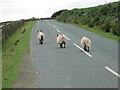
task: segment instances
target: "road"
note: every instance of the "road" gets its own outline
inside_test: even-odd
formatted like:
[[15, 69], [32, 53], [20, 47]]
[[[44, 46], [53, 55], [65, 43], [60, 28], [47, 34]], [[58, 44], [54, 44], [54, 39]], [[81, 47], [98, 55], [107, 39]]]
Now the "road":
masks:
[[[40, 71], [40, 75], [37, 76], [36, 83], [36, 88], [118, 88], [118, 79], [120, 76], [118, 73], [118, 42], [114, 40], [112, 40], [88, 31], [76, 26], [60, 23], [53, 20], [44, 20], [42, 21], [37, 21], [36, 25], [33, 28], [31, 35], [31, 41], [30, 45], [32, 60], [34, 69]], [[92, 42], [92, 43], [89, 54], [83, 51], [81, 46], [80, 43], [81, 36], [86, 36], [90, 38]], [[68, 41], [65, 50], [64, 48], [60, 49], [56, 43], [56, 35], [60, 33], [65, 35], [68, 39]], [[46, 37], [45, 38], [44, 43], [43, 45], [39, 45], [37, 39], [37, 30], [40, 30], [38, 29], [42, 29]]]
[[0, 44], [2, 41], [2, 29], [3, 25], [0, 25]]

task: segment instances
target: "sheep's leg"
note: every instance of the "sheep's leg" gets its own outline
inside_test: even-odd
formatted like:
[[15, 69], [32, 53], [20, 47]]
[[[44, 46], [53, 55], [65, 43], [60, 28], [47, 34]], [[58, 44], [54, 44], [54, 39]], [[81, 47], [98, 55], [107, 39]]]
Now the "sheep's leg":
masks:
[[65, 42], [63, 42], [64, 46], [65, 49]]
[[89, 51], [89, 46], [87, 51], [88, 53]]
[[40, 44], [42, 44], [42, 40], [40, 40]]
[[59, 48], [60, 47], [60, 43], [58, 43]]
[[40, 38], [38, 41], [39, 45], [41, 41], [40, 42]]
[[40, 44], [43, 44], [43, 36], [41, 36]]
[[60, 48], [62, 48], [62, 42], [60, 45]]
[[84, 47], [84, 51], [87, 51], [86, 44]]
[[43, 44], [43, 40], [41, 40], [41, 44]]

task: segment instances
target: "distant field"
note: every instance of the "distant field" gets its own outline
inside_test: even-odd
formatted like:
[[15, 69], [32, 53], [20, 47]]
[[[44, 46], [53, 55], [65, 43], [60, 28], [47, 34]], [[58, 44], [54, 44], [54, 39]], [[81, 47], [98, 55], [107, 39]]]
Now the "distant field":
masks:
[[[25, 25], [17, 30], [17, 31], [12, 34], [13, 35], [7, 38], [9, 39], [4, 40], [2, 47], [2, 68], [3, 72], [1, 73], [3, 73], [2, 82], [2, 87], [5, 88], [11, 88], [13, 84], [13, 82], [14, 84], [16, 80], [18, 75], [19, 75], [20, 71], [20, 66], [23, 59], [23, 55], [25, 51], [29, 51], [30, 39], [30, 34], [32, 30], [32, 28], [35, 23], [36, 22], [28, 22], [26, 23], [25, 24]], [[16, 46], [15, 44], [16, 40], [19, 40], [18, 44]], [[24, 26], [25, 30], [25, 33], [22, 33], [23, 29]]]

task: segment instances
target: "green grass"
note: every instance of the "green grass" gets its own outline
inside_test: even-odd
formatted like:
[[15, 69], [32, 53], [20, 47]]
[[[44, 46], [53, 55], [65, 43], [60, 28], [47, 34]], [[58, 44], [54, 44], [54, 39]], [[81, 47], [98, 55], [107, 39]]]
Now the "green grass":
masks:
[[[2, 75], [2, 88], [12, 88], [12, 86], [15, 82], [17, 78], [17, 77], [20, 73], [20, 66], [22, 62], [24, 53], [25, 51], [29, 51], [30, 45], [30, 34], [32, 30], [32, 28], [35, 23], [36, 22], [27, 22], [26, 24], [25, 22], [24, 28], [26, 29], [25, 33], [22, 33], [22, 27], [17, 30], [17, 31], [12, 34], [12, 36], [8, 36], [10, 37], [4, 41], [2, 47], [2, 72], [3, 70]], [[18, 45], [15, 45], [15, 41], [17, 40], [21, 40], [18, 43]]]
[[118, 40], [119, 37], [115, 35], [111, 34], [113, 33], [108, 33], [104, 32], [98, 28], [96, 27], [91, 28], [85, 25], [75, 25], [78, 26], [87, 30], [93, 32], [97, 34], [105, 37], [111, 39], [119, 41]]
[[83, 28], [91, 32], [93, 32], [97, 34], [105, 37], [111, 39], [115, 40], [120, 41], [120, 37], [112, 34], [110, 33], [103, 32], [100, 28], [95, 27], [91, 28], [86, 25], [80, 25], [71, 23], [63, 22], [61, 23], [69, 24]]

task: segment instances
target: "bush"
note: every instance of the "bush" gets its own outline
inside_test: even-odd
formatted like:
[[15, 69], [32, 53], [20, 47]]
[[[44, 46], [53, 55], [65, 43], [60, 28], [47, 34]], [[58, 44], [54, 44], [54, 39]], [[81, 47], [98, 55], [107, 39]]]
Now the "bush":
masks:
[[94, 7], [81, 9], [77, 9], [62, 11], [62, 14], [61, 12], [57, 19], [59, 21], [66, 22], [70, 23], [79, 24], [87, 25], [92, 28], [92, 27], [96, 27], [101, 28], [100, 30], [102, 29], [104, 31], [108, 33], [109, 33], [109, 32], [114, 34], [118, 36], [120, 36], [120, 30], [117, 29], [120, 27], [120, 25], [118, 28], [117, 24], [118, 26], [118, 22], [115, 21], [115, 22], [112, 21], [117, 19], [116, 18], [120, 19], [120, 12], [117, 11], [120, 11], [120, 1], [118, 2], [116, 2], [107, 4]]
[[106, 33], [110, 32], [111, 26], [109, 22], [105, 22], [102, 27], [103, 31], [108, 32]]

